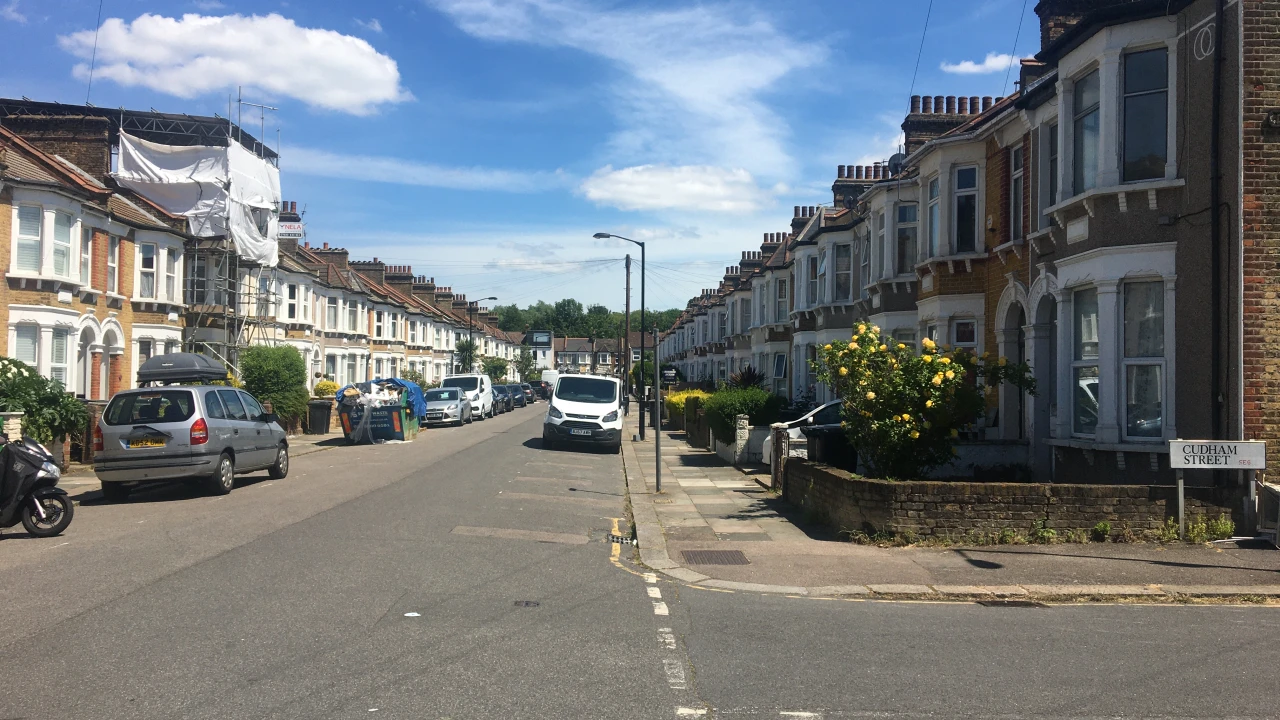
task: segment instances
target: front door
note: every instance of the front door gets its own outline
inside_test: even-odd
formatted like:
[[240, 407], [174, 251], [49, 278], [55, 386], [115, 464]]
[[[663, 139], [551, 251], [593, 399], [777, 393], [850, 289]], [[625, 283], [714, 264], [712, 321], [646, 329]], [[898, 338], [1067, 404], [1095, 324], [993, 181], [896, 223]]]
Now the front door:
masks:
[[255, 466], [264, 467], [274, 463], [275, 455], [274, 435], [271, 429], [271, 425], [265, 420], [265, 411], [251, 394], [241, 391], [241, 396], [246, 408], [251, 435], [254, 445], [253, 457]]
[[256, 456], [258, 449], [253, 423], [249, 419], [248, 413], [240, 393], [233, 389], [221, 389], [217, 391], [225, 408], [229, 423], [232, 429], [232, 444], [236, 457], [237, 470], [246, 470], [259, 467], [261, 463]]

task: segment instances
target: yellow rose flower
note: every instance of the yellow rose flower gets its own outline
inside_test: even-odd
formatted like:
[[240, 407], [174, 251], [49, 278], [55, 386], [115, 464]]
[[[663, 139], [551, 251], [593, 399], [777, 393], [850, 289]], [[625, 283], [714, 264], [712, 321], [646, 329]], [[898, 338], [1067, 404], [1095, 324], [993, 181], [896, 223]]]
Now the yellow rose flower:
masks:
[[868, 327], [864, 324], [859, 324], [858, 329], [858, 333], [861, 334], [866, 332], [866, 327]]
[[897, 349], [902, 350], [906, 349], [906, 348], [905, 344], [901, 343], [897, 344]]
[[949, 379], [954, 379], [955, 375], [954, 371], [949, 370], [945, 372], [946, 379], [951, 380]]
[[927, 429], [931, 429], [932, 425], [931, 421], [925, 421], [923, 426]]
[[922, 341], [923, 346], [928, 349], [932, 349], [936, 347], [936, 343], [931, 339], [926, 337]]
[[850, 342], [849, 348], [853, 350], [857, 350], [859, 349], [859, 345], [855, 342], [851, 343]]
[[872, 325], [871, 328], [873, 333], [879, 333], [881, 328], [877, 325]]
[[931, 381], [933, 385], [938, 386], [942, 385], [942, 375], [940, 374], [934, 377]]
[[959, 434], [958, 430], [956, 429], [952, 429], [950, 433], [951, 437], [954, 438], [958, 438]]
[[951, 358], [947, 357], [943, 357], [939, 359], [939, 362], [945, 365], [945, 364], [949, 364], [952, 362]]
[[1005, 366], [1007, 363], [1007, 358], [1003, 356], [999, 358], [998, 363], [1001, 366]]
[[990, 351], [986, 351], [981, 356], [983, 360], [987, 360], [989, 359], [991, 354]]
[[926, 400], [925, 407], [928, 408], [932, 408], [934, 404], [932, 400], [930, 399], [931, 400]]
[[904, 422], [906, 421], [910, 421], [910, 418], [911, 419], [909, 414], [904, 413], [900, 416]]
[[922, 355], [922, 360], [927, 363], [929, 363], [933, 361], [933, 357], [932, 355], [924, 354], [926, 355]]
[[839, 375], [844, 376], [848, 375], [848, 369], [845, 367], [840, 367], [839, 370]]
[[866, 394], [866, 399], [870, 400], [874, 400], [876, 398], [876, 394], [872, 391], [868, 391]]
[[879, 351], [883, 352], [888, 350], [888, 348], [886, 344], [881, 344], [878, 348]]
[[911, 439], [918, 439], [920, 434], [918, 431], [913, 430], [910, 434]]
[[824, 346], [824, 350], [829, 351], [833, 350], [832, 349], [832, 345], [831, 344], [827, 344]]

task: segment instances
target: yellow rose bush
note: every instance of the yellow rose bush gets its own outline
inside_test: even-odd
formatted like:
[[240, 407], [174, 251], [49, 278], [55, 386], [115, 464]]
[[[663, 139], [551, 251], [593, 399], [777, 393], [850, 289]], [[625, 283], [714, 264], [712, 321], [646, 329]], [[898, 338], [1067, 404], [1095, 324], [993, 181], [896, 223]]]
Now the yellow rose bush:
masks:
[[959, 430], [979, 421], [986, 409], [985, 392], [1006, 382], [1034, 394], [1034, 381], [1026, 364], [980, 357], [964, 348], [945, 349], [926, 339], [919, 355], [906, 345], [881, 336], [879, 327], [859, 325], [850, 342], [835, 342], [820, 348], [815, 366], [818, 378], [844, 400], [844, 427], [860, 461], [873, 477], [915, 479], [953, 460]]

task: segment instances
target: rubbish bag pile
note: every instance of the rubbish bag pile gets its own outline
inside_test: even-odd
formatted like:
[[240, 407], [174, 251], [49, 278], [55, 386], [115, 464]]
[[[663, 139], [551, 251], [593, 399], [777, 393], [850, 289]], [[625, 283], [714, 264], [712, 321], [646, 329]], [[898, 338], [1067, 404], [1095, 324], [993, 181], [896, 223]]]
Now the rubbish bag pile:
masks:
[[384, 407], [405, 407], [407, 412], [418, 418], [425, 416], [426, 404], [421, 388], [415, 383], [397, 378], [389, 378], [348, 385], [337, 394], [341, 408], [354, 415], [351, 411], [360, 408], [359, 420], [351, 430], [349, 440], [352, 444], [371, 443], [375, 442], [370, 425], [373, 414], [371, 410]]

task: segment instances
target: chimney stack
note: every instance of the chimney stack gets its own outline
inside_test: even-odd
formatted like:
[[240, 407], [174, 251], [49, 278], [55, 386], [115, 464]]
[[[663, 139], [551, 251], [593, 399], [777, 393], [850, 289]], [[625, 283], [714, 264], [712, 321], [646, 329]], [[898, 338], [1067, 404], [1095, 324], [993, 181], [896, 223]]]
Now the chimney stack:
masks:
[[957, 113], [963, 115], [969, 114], [969, 110], [968, 97], [964, 96], [957, 97]]
[[944, 111], [944, 103], [945, 99], [944, 96], [938, 95], [940, 96], [934, 96], [934, 110], [935, 114], [942, 114]]
[[844, 179], [846, 176], [846, 165], [839, 165], [838, 168], [837, 175], [838, 179]]
[[970, 114], [975, 114], [975, 115], [980, 113], [980, 100], [978, 96], [971, 96], [969, 99]]
[[793, 218], [801, 217], [801, 206], [794, 206], [793, 213]]
[[946, 96], [946, 114], [956, 114], [956, 96]]
[[991, 108], [993, 103], [991, 96], [982, 96], [982, 112], [986, 112]]
[[910, 113], [916, 114], [921, 112], [921, 104], [922, 98], [918, 95], [912, 95], [910, 103]]
[[932, 114], [932, 98], [928, 96], [923, 96], [921, 99], [921, 108], [920, 112], [923, 114]]

